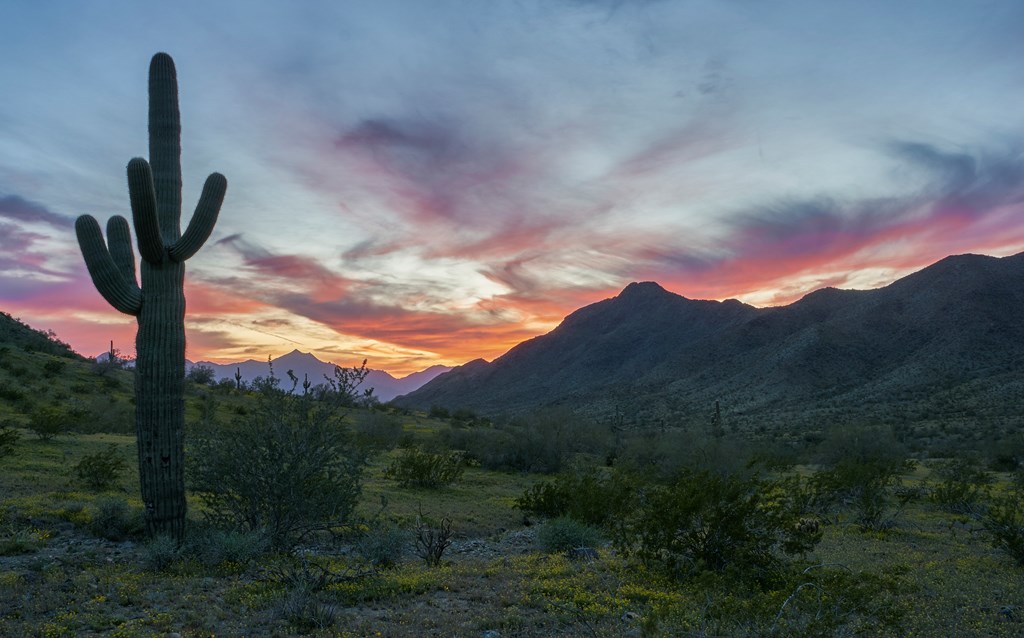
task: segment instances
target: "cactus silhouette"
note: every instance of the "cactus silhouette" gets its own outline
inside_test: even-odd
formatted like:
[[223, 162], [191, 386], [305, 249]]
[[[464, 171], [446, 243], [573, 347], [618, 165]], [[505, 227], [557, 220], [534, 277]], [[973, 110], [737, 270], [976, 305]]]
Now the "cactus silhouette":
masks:
[[215, 172], [207, 178], [196, 210], [183, 235], [180, 229], [181, 206], [180, 121], [175, 65], [169, 54], [157, 53], [151, 60], [149, 72], [149, 160], [134, 158], [126, 165], [131, 208], [140, 257], [141, 286], [137, 281], [129, 227], [125, 217], [115, 216], [108, 221], [106, 245], [97, 220], [86, 214], [76, 220], [76, 233], [87, 268], [98, 291], [118, 311], [137, 317], [135, 381], [138, 462], [146, 531], [150, 536], [168, 535], [180, 541], [184, 535], [186, 506], [184, 482], [184, 365], [185, 333], [184, 262], [198, 251], [213, 230], [226, 189], [226, 178]]

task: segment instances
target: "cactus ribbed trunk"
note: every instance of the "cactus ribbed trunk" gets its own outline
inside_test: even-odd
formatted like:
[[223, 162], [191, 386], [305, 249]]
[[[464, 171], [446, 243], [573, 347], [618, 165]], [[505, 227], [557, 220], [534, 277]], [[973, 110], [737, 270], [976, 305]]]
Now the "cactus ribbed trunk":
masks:
[[144, 262], [141, 269], [143, 294], [136, 343], [137, 356], [135, 373], [136, 423], [142, 500], [144, 505], [147, 534], [164, 534], [182, 538], [186, 509], [184, 479], [184, 349], [185, 343], [184, 326], [185, 300], [183, 292], [184, 263], [154, 265]]
[[[184, 479], [184, 328], [185, 300], [183, 291], [185, 262], [172, 262], [165, 250], [161, 250], [159, 263], [143, 259], [141, 266], [142, 307], [138, 317], [136, 376], [136, 419], [141, 491], [148, 534], [168, 533], [175, 538], [183, 537], [186, 506]], [[155, 57], [149, 76], [149, 153], [161, 245], [171, 245], [180, 238], [181, 180], [180, 116], [174, 65], [158, 64]]]
[[175, 67], [169, 55], [158, 53], [151, 60], [149, 82], [149, 161], [136, 157], [127, 166], [130, 200], [141, 259], [141, 287], [135, 281], [135, 263], [127, 221], [117, 215], [108, 222], [108, 245], [104, 243], [97, 221], [85, 214], [76, 221], [77, 236], [90, 274], [101, 295], [118, 310], [137, 317], [135, 385], [136, 401], [136, 423], [140, 482], [146, 528], [149, 536], [168, 535], [180, 541], [184, 535], [186, 504], [184, 480], [184, 368], [185, 334], [184, 262], [200, 248], [212, 232], [226, 188], [224, 176], [214, 173], [207, 179], [200, 201], [184, 235], [180, 231], [181, 200], [180, 125]]

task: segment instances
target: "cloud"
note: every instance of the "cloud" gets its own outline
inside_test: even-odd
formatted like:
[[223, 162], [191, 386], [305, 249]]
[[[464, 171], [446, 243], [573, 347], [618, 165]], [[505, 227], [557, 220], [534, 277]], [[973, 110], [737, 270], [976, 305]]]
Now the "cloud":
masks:
[[42, 205], [17, 195], [8, 195], [0, 198], [0, 217], [20, 222], [40, 222], [63, 229], [73, 227], [74, 219], [54, 212]]
[[725, 295], [741, 296], [772, 288], [787, 291], [771, 300], [775, 303], [788, 302], [816, 287], [842, 284], [868, 268], [887, 268], [902, 275], [907, 269], [919, 268], [947, 255], [963, 251], [996, 250], [1024, 246], [1024, 155], [1013, 150], [1000, 154], [974, 154], [946, 151], [930, 144], [898, 142], [886, 147], [901, 169], [924, 176], [924, 187], [904, 196], [846, 201], [827, 197], [775, 202], [735, 214], [732, 228], [711, 256], [696, 254], [687, 246], [660, 245], [640, 252], [638, 256], [649, 264], [642, 271], [645, 277], [668, 281], [685, 295], [719, 298]]

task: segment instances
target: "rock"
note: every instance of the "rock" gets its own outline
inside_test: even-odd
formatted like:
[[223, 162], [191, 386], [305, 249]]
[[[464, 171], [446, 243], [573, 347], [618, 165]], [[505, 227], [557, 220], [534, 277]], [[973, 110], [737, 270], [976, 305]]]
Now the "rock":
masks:
[[501, 634], [495, 630], [487, 630], [482, 633], [482, 638], [501, 638]]

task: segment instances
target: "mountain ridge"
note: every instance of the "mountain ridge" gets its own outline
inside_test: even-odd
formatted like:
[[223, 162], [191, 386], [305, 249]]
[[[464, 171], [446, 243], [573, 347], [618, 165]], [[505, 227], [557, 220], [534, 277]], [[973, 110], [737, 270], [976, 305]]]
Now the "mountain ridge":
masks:
[[[551, 332], [521, 343], [490, 363], [455, 369], [394, 402], [403, 407], [469, 408], [485, 414], [516, 413], [566, 404], [598, 416], [628, 412], [638, 419], [702, 422], [718, 400], [739, 423], [761, 419], [806, 421], [826, 415], [837, 420], [891, 419], [916, 420], [955, 415], [957, 410], [1007, 417], [1020, 407], [1021, 384], [1011, 374], [1024, 370], [1024, 324], [1024, 253], [1002, 258], [979, 255], [950, 256], [877, 290], [819, 289], [786, 306], [755, 308], [732, 299], [723, 302], [686, 299], [652, 282], [632, 282], [617, 295], [576, 310]], [[1003, 390], [1012, 401], [995, 400]]]
[[[314, 354], [295, 350], [274, 359], [261, 361], [250, 359], [242, 362], [219, 364], [206, 361], [186, 362], [187, 367], [202, 365], [213, 369], [216, 381], [226, 379], [234, 381], [236, 372], [240, 372], [243, 380], [249, 382], [259, 376], [265, 377], [269, 375], [271, 364], [275, 376], [287, 381], [287, 371], [291, 370], [300, 380], [307, 376], [314, 385], [324, 382], [324, 375], [332, 378], [336, 363], [320, 361]], [[374, 388], [373, 395], [383, 402], [387, 402], [400, 395], [408, 393], [418, 388], [438, 375], [448, 371], [451, 367], [436, 365], [398, 378], [385, 371], [367, 368], [367, 376], [359, 389]]]

